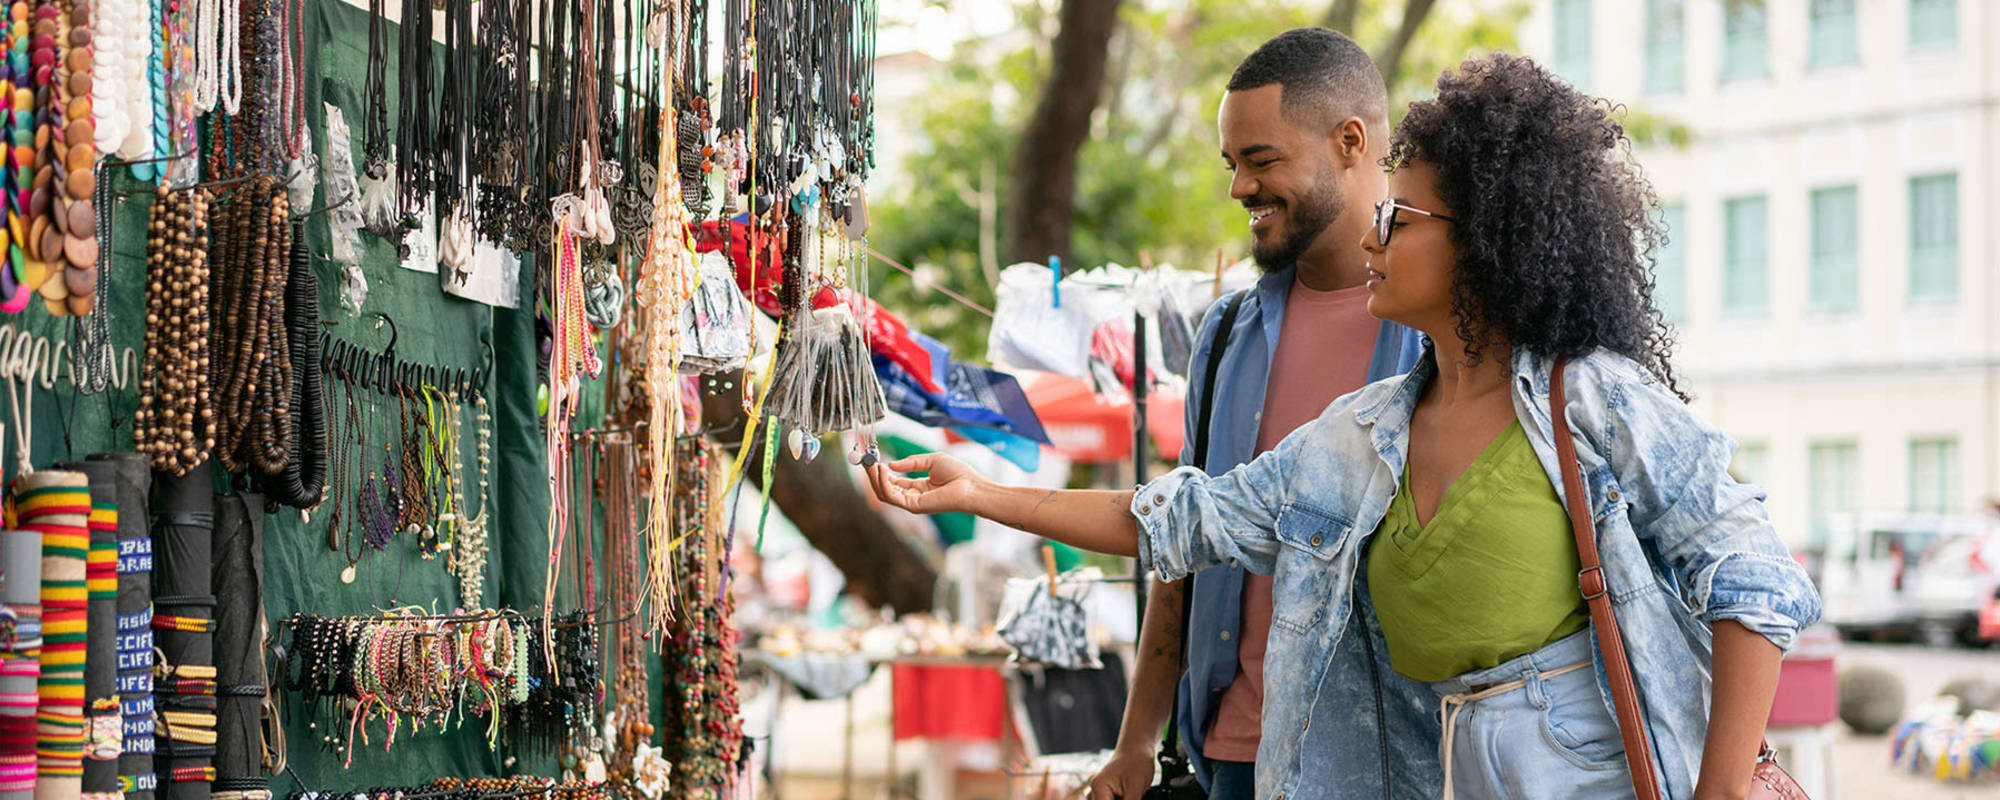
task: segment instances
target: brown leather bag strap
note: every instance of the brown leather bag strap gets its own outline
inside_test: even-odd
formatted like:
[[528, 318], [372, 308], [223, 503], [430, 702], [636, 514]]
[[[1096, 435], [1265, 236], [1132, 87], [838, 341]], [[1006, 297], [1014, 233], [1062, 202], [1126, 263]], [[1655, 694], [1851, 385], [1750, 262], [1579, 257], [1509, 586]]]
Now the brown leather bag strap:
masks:
[[1550, 410], [1557, 456], [1561, 468], [1566, 503], [1580, 561], [1578, 584], [1589, 610], [1593, 628], [1602, 653], [1636, 797], [1640, 800], [1661, 800], [1661, 789], [1631, 669], [1611, 602], [1598, 551], [1593, 522], [1567, 420], [1564, 379], [1567, 357], [1556, 359], [1550, 382]]

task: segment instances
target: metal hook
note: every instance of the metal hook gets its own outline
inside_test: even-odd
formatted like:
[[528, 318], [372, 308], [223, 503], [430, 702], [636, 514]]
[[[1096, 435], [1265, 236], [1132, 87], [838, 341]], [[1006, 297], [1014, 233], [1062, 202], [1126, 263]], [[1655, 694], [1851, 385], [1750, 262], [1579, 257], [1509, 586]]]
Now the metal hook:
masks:
[[[203, 188], [216, 188], [244, 183], [263, 176], [253, 175], [248, 175], [239, 177], [191, 184], [184, 189]], [[136, 194], [158, 194], [161, 188], [155, 187], [126, 190], [123, 194], [129, 195]], [[235, 193], [235, 189], [216, 198], [211, 202], [220, 203]], [[173, 186], [166, 186], [167, 189], [174, 190]]]
[[329, 370], [344, 380], [351, 380], [351, 372], [346, 354], [348, 343], [340, 339], [333, 339], [328, 331], [326, 335], [328, 344], [322, 348], [323, 358], [329, 365]]
[[390, 340], [384, 351], [384, 355], [392, 355], [395, 351], [396, 345], [399, 338], [399, 329], [395, 321], [387, 313], [378, 311], [371, 314], [379, 319], [377, 326], [378, 330], [381, 324], [387, 323], [391, 330]]
[[358, 199], [358, 193], [350, 192], [342, 199], [301, 214], [295, 215], [294, 220], [303, 220], [342, 207]]
[[394, 358], [386, 353], [373, 355], [371, 369], [372, 375], [370, 380], [371, 388], [385, 392], [392, 390], [392, 372], [394, 364]]

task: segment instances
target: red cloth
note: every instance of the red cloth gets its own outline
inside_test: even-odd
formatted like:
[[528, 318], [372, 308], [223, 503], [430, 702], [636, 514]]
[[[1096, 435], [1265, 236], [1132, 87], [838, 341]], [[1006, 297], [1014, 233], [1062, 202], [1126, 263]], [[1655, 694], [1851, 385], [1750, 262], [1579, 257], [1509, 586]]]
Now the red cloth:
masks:
[[1835, 665], [1840, 645], [1837, 635], [1825, 629], [1813, 629], [1800, 634], [1794, 647], [1783, 659], [1768, 722], [1773, 727], [1816, 726], [1828, 723], [1838, 718], [1839, 691]]
[[914, 338], [909, 327], [893, 313], [881, 307], [870, 298], [860, 296], [854, 307], [855, 312], [864, 324], [871, 351], [890, 360], [918, 381], [925, 390], [937, 394], [945, 393], [937, 370], [943, 367], [942, 345], [938, 345], [936, 351]]
[[919, 738], [996, 741], [1002, 737], [1005, 728], [1006, 692], [1003, 676], [989, 667], [919, 666], [896, 664], [891, 666], [894, 686], [894, 739], [899, 740]]
[[750, 296], [757, 307], [768, 315], [777, 316], [782, 308], [775, 292], [784, 245], [783, 237], [767, 231], [758, 237], [763, 250], [756, 261], [756, 293], [751, 295], [751, 261], [750, 230], [746, 220], [739, 218], [723, 221], [712, 220], [690, 225], [697, 252], [723, 252], [730, 260], [739, 290]]
[[[1054, 450], [1078, 463], [1109, 463], [1127, 461], [1132, 455], [1134, 408], [1129, 396], [1103, 397], [1094, 395], [1087, 380], [1049, 373], [1022, 374], [1026, 396], [1046, 432]], [[1184, 397], [1157, 391], [1149, 394], [1147, 426], [1157, 455], [1169, 459], [1178, 458], [1184, 446]]]
[[[761, 236], [762, 254], [755, 265], [755, 291], [753, 295], [748, 223], [740, 217], [725, 221], [706, 221], [689, 226], [699, 252], [724, 252], [730, 260], [739, 290], [749, 297], [760, 311], [775, 318], [783, 313], [776, 291], [783, 249], [782, 237], [768, 232]], [[822, 310], [844, 300], [850, 303], [857, 318], [865, 324], [871, 350], [888, 358], [918, 380], [926, 391], [942, 394], [934, 353], [912, 337], [908, 324], [867, 298], [822, 287], [813, 297], [811, 307]]]

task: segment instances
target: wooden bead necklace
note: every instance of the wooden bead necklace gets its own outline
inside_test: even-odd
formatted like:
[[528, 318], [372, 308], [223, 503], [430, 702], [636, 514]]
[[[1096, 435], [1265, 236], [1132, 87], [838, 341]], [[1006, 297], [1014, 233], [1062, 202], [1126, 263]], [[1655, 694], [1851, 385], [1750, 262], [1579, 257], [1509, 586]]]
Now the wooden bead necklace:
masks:
[[209, 194], [204, 187], [177, 191], [164, 188], [155, 200], [148, 230], [148, 279], [144, 369], [135, 421], [137, 451], [148, 454], [157, 470], [183, 476], [206, 460], [215, 443], [210, 383], [208, 231]]
[[218, 219], [215, 237], [215, 292], [211, 297], [211, 315], [222, 322], [217, 335], [218, 406], [223, 415], [218, 429], [219, 457], [226, 471], [242, 474], [252, 468], [268, 476], [282, 475], [293, 451], [292, 399], [293, 379], [285, 304], [291, 257], [288, 195], [276, 177], [258, 176], [239, 188]]
[[311, 268], [301, 219], [288, 223], [288, 269], [284, 313], [287, 348], [291, 366], [290, 425], [278, 432], [294, 445], [280, 474], [259, 476], [259, 483], [270, 500], [304, 510], [317, 507], [325, 496], [327, 473], [327, 417], [320, 365], [322, 335], [319, 326], [317, 279]]

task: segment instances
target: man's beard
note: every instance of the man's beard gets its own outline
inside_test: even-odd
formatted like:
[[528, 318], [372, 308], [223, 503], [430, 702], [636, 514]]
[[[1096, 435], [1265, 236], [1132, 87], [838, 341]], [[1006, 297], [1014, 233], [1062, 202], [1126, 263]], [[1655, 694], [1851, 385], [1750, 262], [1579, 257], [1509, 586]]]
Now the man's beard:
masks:
[[[1287, 206], [1286, 235], [1272, 247], [1253, 241], [1252, 256], [1260, 271], [1267, 274], [1292, 266], [1320, 235], [1338, 219], [1343, 210], [1344, 202], [1333, 169], [1328, 165], [1317, 174], [1312, 192], [1296, 206]], [[1266, 204], [1253, 197], [1246, 207]]]

